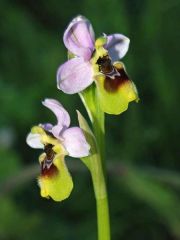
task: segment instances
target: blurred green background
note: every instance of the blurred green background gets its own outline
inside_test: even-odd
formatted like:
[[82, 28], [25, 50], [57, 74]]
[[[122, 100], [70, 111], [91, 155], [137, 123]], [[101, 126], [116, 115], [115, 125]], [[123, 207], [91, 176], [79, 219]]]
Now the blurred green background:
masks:
[[40, 104], [45, 97], [57, 98], [70, 112], [73, 125], [77, 124], [75, 109], [79, 109], [86, 117], [86, 112], [77, 95], [66, 95], [56, 89], [56, 71], [59, 65], [66, 60], [66, 51], [62, 40], [64, 29], [71, 19], [78, 14], [84, 15], [91, 20], [97, 36], [104, 32], [108, 34], [118, 32], [125, 34], [131, 39], [130, 50], [123, 60], [131, 77], [138, 87], [141, 100], [138, 104], [134, 103], [130, 104], [128, 111], [119, 116], [106, 115], [106, 159], [109, 171], [108, 178], [108, 185], [111, 217], [112, 235], [112, 240], [174, 240], [180, 239], [180, 186], [179, 141], [178, 134], [180, 129], [179, 98], [179, 65], [180, 45], [179, 16], [180, 4], [179, 0], [164, 1], [160, 0], [94, 0], [60, 1], [56, 0], [46, 1], [17, 0], [17, 1], [0, 0], [0, 102], [1, 106], [0, 125], [0, 240], [27, 240], [52, 239], [73, 240], [77, 239], [92, 240], [96, 239], [96, 220], [95, 203], [89, 173], [78, 159], [67, 159], [67, 163], [73, 176], [75, 187], [70, 198], [66, 201], [59, 203], [40, 198], [36, 178], [38, 174], [38, 156], [40, 152], [29, 148], [25, 141], [26, 136], [33, 124], [55, 121], [54, 115]]

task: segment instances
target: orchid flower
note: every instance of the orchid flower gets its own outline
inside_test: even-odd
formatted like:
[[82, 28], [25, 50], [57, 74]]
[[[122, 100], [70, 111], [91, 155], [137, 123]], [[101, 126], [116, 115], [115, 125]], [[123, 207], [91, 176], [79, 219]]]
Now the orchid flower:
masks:
[[63, 200], [69, 196], [72, 190], [73, 186], [73, 182], [65, 163], [64, 157], [67, 155], [78, 158], [88, 156], [89, 154], [90, 147], [86, 140], [84, 135], [82, 129], [78, 127], [70, 127], [70, 118], [68, 113], [59, 102], [53, 99], [46, 99], [42, 103], [54, 113], [57, 118], [57, 124], [53, 126], [52, 124], [48, 123], [44, 124], [40, 124], [32, 128], [31, 132], [27, 135], [27, 143], [30, 147], [44, 150], [44, 153], [40, 154], [39, 160], [41, 167], [41, 173], [38, 178], [38, 182], [41, 190], [41, 196], [47, 198], [51, 197], [54, 201], [59, 201]]
[[130, 41], [127, 37], [121, 34], [104, 35], [95, 41], [93, 28], [89, 20], [82, 16], [78, 16], [72, 20], [65, 31], [63, 39], [66, 47], [72, 58], [60, 66], [57, 72], [57, 87], [64, 92], [68, 94], [72, 94], [81, 92], [95, 82], [97, 89], [98, 100], [103, 111], [110, 114], [119, 114], [127, 109], [130, 101], [138, 101], [138, 93], [135, 85], [129, 78], [127, 74], [123, 63], [117, 61], [124, 57], [128, 50]]

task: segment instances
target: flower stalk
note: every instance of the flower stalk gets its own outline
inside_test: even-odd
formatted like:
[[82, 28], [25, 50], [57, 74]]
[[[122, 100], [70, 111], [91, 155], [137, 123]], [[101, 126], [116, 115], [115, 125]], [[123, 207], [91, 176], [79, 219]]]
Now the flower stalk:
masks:
[[104, 146], [105, 142], [104, 139], [105, 135], [105, 131], [104, 122], [105, 122], [104, 113], [101, 109], [98, 101], [97, 96], [96, 88], [93, 86], [82, 92], [80, 96], [86, 108], [92, 123], [97, 146], [97, 153], [93, 154], [93, 158], [91, 166], [89, 167], [92, 178], [93, 185], [95, 194], [97, 214], [98, 237], [98, 240], [110, 240], [110, 225], [109, 214], [108, 197], [106, 185], [106, 180], [105, 178], [106, 174]]
[[110, 240], [110, 230], [109, 213], [108, 202], [107, 197], [102, 199], [97, 199], [97, 212], [98, 230], [98, 240]]
[[96, 114], [94, 118], [93, 126], [95, 137], [96, 135], [96, 140], [100, 150], [100, 156], [101, 154], [99, 166], [102, 170], [102, 175], [104, 176], [98, 176], [101, 184], [99, 184], [100, 189], [104, 189], [104, 197], [101, 198], [101, 196], [96, 196], [97, 217], [98, 229], [98, 239], [101, 240], [110, 240], [110, 224], [109, 213], [108, 196], [106, 186], [106, 178], [105, 180], [106, 175], [105, 154], [105, 125], [104, 127], [105, 121], [105, 117], [104, 113], [101, 109], [98, 101], [96, 101]]
[[96, 116], [94, 119], [93, 124], [94, 134], [96, 138], [97, 143], [100, 152], [98, 160], [96, 165], [94, 171], [91, 172], [92, 176], [92, 178], [95, 194], [96, 200], [97, 216], [98, 236], [98, 240], [110, 240], [110, 226], [109, 213], [108, 198], [106, 184], [106, 178], [105, 180], [106, 172], [105, 162], [104, 155], [105, 157], [104, 150], [104, 135], [105, 131], [104, 124], [104, 114], [99, 107], [97, 102], [96, 107]]
[[95, 168], [91, 172], [91, 173], [93, 184], [95, 195], [96, 202], [97, 216], [98, 236], [98, 240], [110, 240], [110, 225], [109, 214], [108, 197], [107, 193], [106, 184], [102, 162], [100, 155], [98, 158], [97, 156], [97, 160]]

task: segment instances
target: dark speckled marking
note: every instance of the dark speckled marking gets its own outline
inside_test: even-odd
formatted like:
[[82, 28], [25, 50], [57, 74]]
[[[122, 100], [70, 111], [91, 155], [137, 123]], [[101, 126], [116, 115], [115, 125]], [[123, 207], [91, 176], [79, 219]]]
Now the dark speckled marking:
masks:
[[111, 58], [110, 60], [109, 56], [104, 56], [103, 58], [99, 58], [97, 61], [97, 63], [99, 66], [99, 71], [105, 74], [111, 73], [113, 71], [113, 67], [111, 62]]
[[53, 145], [49, 144], [47, 145], [45, 145], [44, 152], [46, 153], [46, 157], [45, 158], [41, 164], [41, 174], [42, 176], [51, 177], [58, 173], [58, 171], [57, 167], [53, 164], [53, 160], [55, 156], [55, 153], [52, 148], [53, 148]]
[[124, 69], [125, 68], [122, 68], [118, 69], [113, 66], [110, 58], [108, 57], [110, 56], [104, 56], [103, 58], [99, 58], [97, 62], [97, 63], [99, 66], [99, 71], [103, 73], [106, 77], [104, 83], [104, 87], [108, 92], [112, 92], [112, 93], [117, 91], [119, 87], [120, 87], [125, 83], [129, 81], [129, 78]]

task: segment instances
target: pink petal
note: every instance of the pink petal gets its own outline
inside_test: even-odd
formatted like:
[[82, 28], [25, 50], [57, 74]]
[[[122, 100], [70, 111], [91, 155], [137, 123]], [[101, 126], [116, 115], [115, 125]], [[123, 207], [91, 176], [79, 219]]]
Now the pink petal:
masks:
[[109, 51], [110, 57], [111, 57], [113, 62], [118, 60], [124, 57], [128, 50], [130, 41], [127, 37], [121, 34], [112, 34], [107, 36], [107, 43], [104, 47]]
[[55, 137], [61, 140], [61, 139], [60, 135], [62, 130], [67, 128], [65, 127], [64, 127], [61, 125], [56, 125], [52, 128], [51, 132]]
[[79, 57], [80, 58], [74, 58], [64, 63], [64, 64], [59, 67], [57, 74], [57, 87], [64, 92], [70, 94], [72, 94], [80, 92], [89, 86], [93, 81], [93, 70], [91, 65], [89, 62], [85, 62], [84, 59]]
[[62, 136], [63, 140], [64, 138], [63, 144], [71, 157], [85, 157], [89, 155], [90, 146], [89, 145], [86, 140], [82, 130], [78, 127], [71, 127], [63, 132], [61, 136]]
[[75, 55], [78, 56], [82, 57], [86, 60], [89, 60], [91, 57], [92, 53], [94, 49], [94, 32], [91, 24], [89, 21], [89, 20], [82, 16], [78, 16], [72, 20], [68, 26], [64, 34], [63, 41], [64, 39], [64, 43], [67, 49]]
[[43, 149], [44, 147], [44, 146], [41, 142], [40, 134], [37, 134], [29, 133], [26, 139], [26, 143], [31, 147], [37, 149]]
[[65, 128], [69, 127], [70, 123], [70, 118], [68, 113], [59, 102], [53, 99], [46, 99], [42, 102], [43, 104], [43, 105], [50, 109], [56, 116], [57, 118], [58, 123], [52, 128], [52, 132], [54, 136], [58, 138], [62, 129]]

